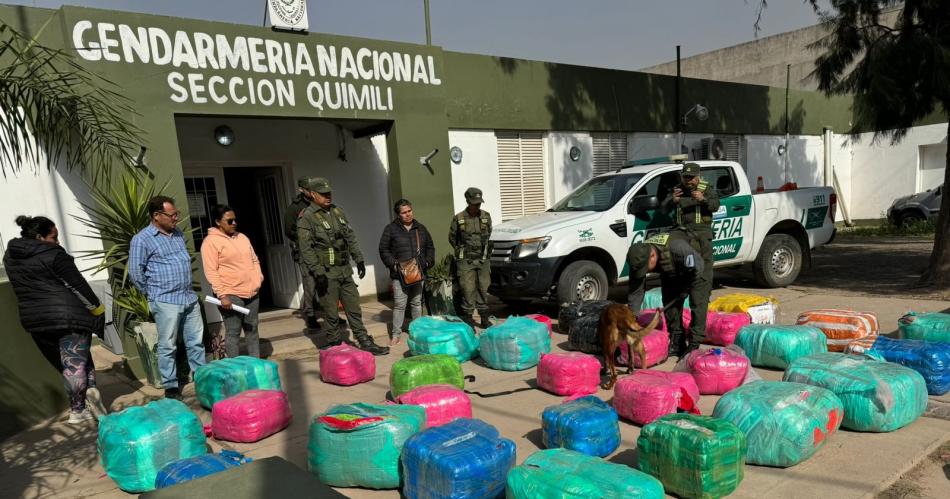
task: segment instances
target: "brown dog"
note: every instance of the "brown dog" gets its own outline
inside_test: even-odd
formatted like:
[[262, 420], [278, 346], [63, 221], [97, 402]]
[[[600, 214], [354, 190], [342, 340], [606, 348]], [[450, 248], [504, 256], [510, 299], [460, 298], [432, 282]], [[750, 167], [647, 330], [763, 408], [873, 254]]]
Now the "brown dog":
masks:
[[660, 313], [656, 313], [650, 323], [645, 326], [640, 326], [635, 316], [628, 306], [624, 304], [613, 304], [606, 307], [601, 314], [598, 330], [598, 336], [602, 346], [607, 370], [611, 379], [605, 384], [601, 385], [603, 389], [610, 390], [614, 385], [617, 378], [615, 360], [616, 349], [624, 342], [628, 345], [629, 359], [628, 374], [632, 373], [634, 366], [634, 352], [639, 356], [641, 368], [646, 368], [646, 351], [642, 341], [644, 337], [652, 332], [659, 322]]

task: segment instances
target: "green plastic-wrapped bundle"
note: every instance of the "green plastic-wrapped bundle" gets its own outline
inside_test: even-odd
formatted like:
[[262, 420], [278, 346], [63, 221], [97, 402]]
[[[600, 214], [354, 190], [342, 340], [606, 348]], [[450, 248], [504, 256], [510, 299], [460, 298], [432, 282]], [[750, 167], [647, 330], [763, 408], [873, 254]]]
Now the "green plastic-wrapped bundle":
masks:
[[478, 355], [478, 340], [475, 336], [473, 328], [456, 316], [424, 316], [413, 320], [409, 326], [408, 346], [413, 355], [436, 354], [445, 354], [453, 356], [460, 362], [466, 362]]
[[908, 339], [947, 343], [950, 343], [950, 314], [938, 313], [926, 313], [918, 314], [914, 312], [910, 312], [898, 320], [898, 326], [903, 338]]
[[812, 456], [839, 427], [843, 416], [843, 405], [834, 393], [821, 387], [790, 382], [756, 381], [728, 391], [717, 403], [711, 416], [732, 422], [745, 433], [747, 440], [746, 461], [751, 464], [781, 467], [792, 466]]
[[[655, 309], [663, 307], [662, 292], [662, 287], [657, 287], [647, 291], [644, 295], [640, 310]], [[684, 301], [683, 308], [688, 309], [690, 304], [688, 296]]]
[[195, 375], [195, 389], [197, 398], [202, 406], [209, 409], [218, 401], [251, 389], [274, 390], [281, 390], [281, 386], [277, 364], [272, 361], [245, 356], [238, 356], [214, 361], [198, 368]]
[[836, 353], [824, 353], [796, 359], [784, 374], [784, 380], [817, 386], [831, 390], [838, 396], [844, 407], [843, 427], [857, 431], [886, 432], [896, 430], [916, 420], [926, 410], [928, 399], [926, 383], [923, 377], [912, 369], [893, 363], [876, 361], [866, 357]]
[[827, 338], [821, 329], [812, 326], [800, 325], [788, 326], [764, 324], [751, 324], [741, 328], [735, 340], [735, 345], [740, 347], [749, 358], [753, 366], [784, 369], [796, 359], [818, 353], [827, 352]]
[[430, 354], [410, 357], [398, 360], [393, 366], [390, 373], [390, 382], [392, 397], [397, 397], [417, 387], [432, 384], [448, 384], [453, 385], [461, 389], [464, 388], [464, 377], [460, 363], [454, 357], [443, 354]]
[[522, 465], [512, 468], [508, 474], [506, 494], [507, 499], [526, 499], [547, 498], [660, 499], [665, 497], [663, 485], [653, 477], [624, 465], [611, 463], [600, 458], [586, 455], [576, 451], [558, 448], [538, 451], [528, 457]]
[[182, 402], [171, 399], [161, 399], [142, 406], [136, 406], [104, 416], [99, 420], [98, 447], [100, 462], [107, 474], [124, 491], [136, 493], [154, 490], [156, 477], [161, 469], [172, 462], [207, 454], [203, 429], [200, 419]]
[[399, 458], [405, 441], [425, 427], [425, 412], [424, 407], [412, 405], [380, 405], [357, 403], [332, 406], [326, 413], [315, 416], [309, 427], [308, 468], [321, 482], [336, 487], [363, 487], [377, 489], [394, 489], [400, 486], [400, 475]]
[[637, 442], [639, 466], [641, 470], [659, 479], [667, 490], [685, 498], [716, 498], [728, 495], [734, 492], [743, 478], [743, 469], [747, 447], [745, 434], [731, 422], [706, 416], [687, 414], [668, 414], [643, 427]]

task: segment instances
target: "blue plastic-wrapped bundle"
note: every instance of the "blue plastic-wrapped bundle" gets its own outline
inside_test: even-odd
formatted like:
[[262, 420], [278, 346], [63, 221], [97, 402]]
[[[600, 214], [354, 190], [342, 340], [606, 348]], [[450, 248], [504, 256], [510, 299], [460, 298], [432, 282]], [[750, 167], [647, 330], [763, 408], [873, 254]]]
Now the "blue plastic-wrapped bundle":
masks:
[[882, 362], [859, 356], [828, 352], [800, 358], [794, 361], [785, 372], [783, 380], [817, 386], [828, 389], [835, 393], [844, 405], [843, 427], [856, 431], [885, 432], [896, 430], [916, 420], [926, 410], [928, 399], [925, 381], [921, 375], [912, 369], [894, 363]]
[[205, 437], [201, 421], [183, 402], [171, 399], [161, 399], [142, 406], [131, 407], [122, 411], [103, 416], [99, 421], [99, 430], [97, 443], [100, 461], [108, 476], [113, 479], [122, 490], [137, 493], [154, 490], [157, 473], [169, 463], [206, 454]]
[[223, 450], [218, 454], [207, 454], [191, 458], [179, 460], [166, 465], [157, 475], [155, 483], [155, 488], [159, 489], [211, 475], [252, 461], [251, 457], [247, 458], [241, 453], [231, 450]]
[[428, 429], [413, 436], [404, 445], [401, 463], [404, 481], [403, 494], [408, 499], [466, 498], [475, 497], [490, 499], [503, 497], [505, 493], [506, 477], [515, 462], [515, 444], [510, 440], [500, 437], [497, 429], [481, 420], [462, 418], [441, 426]]
[[828, 437], [838, 429], [842, 419], [843, 407], [841, 401], [833, 392], [820, 387], [791, 382], [756, 381], [728, 391], [717, 403], [711, 416], [732, 422], [747, 435], [747, 450], [746, 461], [751, 464], [781, 467], [792, 466], [807, 459], [820, 449]]
[[426, 413], [424, 407], [412, 405], [380, 405], [358, 403], [333, 406], [324, 413], [314, 417], [309, 429], [308, 468], [323, 483], [336, 487], [363, 487], [377, 489], [394, 489], [400, 487], [399, 458], [405, 441], [424, 427]]
[[919, 314], [914, 312], [910, 312], [899, 319], [898, 324], [902, 337], [908, 339], [935, 342], [950, 343], [950, 314], [940, 313], [925, 313]]
[[194, 377], [196, 396], [203, 407], [210, 409], [216, 402], [250, 389], [273, 390], [281, 390], [281, 386], [277, 364], [272, 361], [245, 356], [241, 356], [233, 358], [227, 358], [211, 362], [197, 369]]
[[562, 447], [593, 456], [604, 457], [616, 450], [620, 443], [620, 436], [617, 413], [614, 408], [595, 396], [586, 396], [558, 405], [550, 406], [544, 409], [542, 417], [543, 445], [548, 448]]
[[816, 327], [804, 325], [789, 326], [765, 324], [752, 324], [741, 328], [735, 341], [735, 345], [740, 347], [749, 358], [753, 366], [784, 369], [797, 358], [827, 352], [827, 339], [824, 333]]
[[500, 370], [515, 371], [527, 369], [538, 364], [541, 354], [550, 352], [551, 344], [546, 325], [526, 317], [511, 317], [500, 324], [493, 326], [482, 332], [479, 338], [481, 357], [489, 367]]
[[915, 370], [923, 376], [927, 386], [927, 390], [930, 395], [942, 395], [950, 391], [950, 344], [946, 343], [915, 340], [897, 340], [881, 336], [876, 339], [872, 347], [865, 354], [873, 356], [877, 355], [889, 362], [896, 363]]
[[413, 355], [436, 354], [444, 354], [452, 356], [461, 363], [470, 360], [478, 355], [478, 341], [475, 336], [473, 328], [456, 316], [423, 316], [412, 321], [409, 328], [408, 346]]
[[507, 482], [507, 499], [561, 498], [644, 499], [660, 499], [665, 497], [663, 485], [654, 477], [625, 465], [613, 463], [566, 449], [550, 449], [536, 452], [527, 458], [523, 464], [514, 468], [509, 472]]

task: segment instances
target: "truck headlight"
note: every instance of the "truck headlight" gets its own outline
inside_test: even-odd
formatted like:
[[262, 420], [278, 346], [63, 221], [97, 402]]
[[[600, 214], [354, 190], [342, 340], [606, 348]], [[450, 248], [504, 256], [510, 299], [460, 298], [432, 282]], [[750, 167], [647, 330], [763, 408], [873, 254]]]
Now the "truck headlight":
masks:
[[524, 239], [520, 241], [518, 246], [515, 251], [514, 258], [519, 259], [530, 257], [539, 253], [545, 249], [551, 240], [550, 236], [536, 238]]

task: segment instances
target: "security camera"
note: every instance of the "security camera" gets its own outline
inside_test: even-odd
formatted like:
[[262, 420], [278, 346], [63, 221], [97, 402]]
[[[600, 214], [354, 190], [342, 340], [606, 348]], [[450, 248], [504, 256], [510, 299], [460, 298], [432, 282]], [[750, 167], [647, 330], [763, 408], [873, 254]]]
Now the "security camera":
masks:
[[430, 166], [430, 162], [433, 157], [439, 152], [439, 148], [434, 148], [431, 152], [424, 156], [420, 157], [420, 164], [424, 166]]

